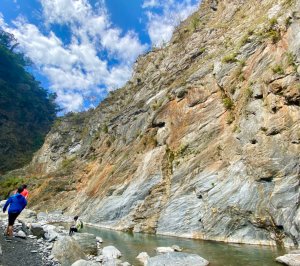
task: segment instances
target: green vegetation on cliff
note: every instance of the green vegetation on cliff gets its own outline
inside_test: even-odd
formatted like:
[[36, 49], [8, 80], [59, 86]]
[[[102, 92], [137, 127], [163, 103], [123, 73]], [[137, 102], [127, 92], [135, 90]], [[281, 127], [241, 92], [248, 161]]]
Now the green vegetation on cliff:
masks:
[[42, 145], [45, 136], [49, 130], [56, 116], [57, 107], [54, 102], [55, 95], [47, 93], [26, 69], [30, 65], [30, 61], [21, 53], [16, 52], [17, 42], [13, 35], [0, 30], [0, 163], [0, 174], [13, 169], [21, 167], [30, 161], [34, 152]]

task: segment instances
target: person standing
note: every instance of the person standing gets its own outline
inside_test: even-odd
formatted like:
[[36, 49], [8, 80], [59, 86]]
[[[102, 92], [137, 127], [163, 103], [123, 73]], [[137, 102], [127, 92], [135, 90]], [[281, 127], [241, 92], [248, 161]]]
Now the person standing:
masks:
[[8, 199], [5, 204], [3, 208], [3, 213], [5, 213], [8, 207], [8, 224], [6, 231], [6, 235], [12, 237], [13, 235], [13, 226], [16, 219], [26, 206], [27, 205], [27, 201], [23, 195], [20, 193], [22, 193], [24, 189], [22, 185], [21, 187], [18, 188], [17, 193], [10, 197]]

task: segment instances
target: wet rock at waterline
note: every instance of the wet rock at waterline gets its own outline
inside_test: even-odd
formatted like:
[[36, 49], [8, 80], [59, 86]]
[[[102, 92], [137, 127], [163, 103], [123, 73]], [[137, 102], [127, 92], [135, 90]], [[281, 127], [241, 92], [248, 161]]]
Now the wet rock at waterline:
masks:
[[141, 252], [136, 258], [136, 259], [145, 265], [147, 261], [150, 257], [147, 252]]
[[209, 262], [203, 258], [198, 255], [193, 254], [183, 253], [171, 252], [173, 253], [168, 253], [149, 258], [146, 265], [149, 266], [162, 266], [160, 265], [169, 266], [179, 265], [182, 266], [192, 266], [190, 265], [197, 266], [205, 266], [209, 264]]
[[121, 253], [116, 247], [112, 246], [108, 246], [104, 247], [102, 251], [102, 255], [106, 258], [111, 258], [116, 259], [120, 257], [121, 257]]
[[173, 248], [169, 247], [157, 247], [156, 250], [157, 253], [165, 253], [174, 252], [175, 250]]
[[276, 261], [281, 263], [285, 265], [292, 266], [300, 266], [300, 252], [297, 254], [287, 254], [283, 256], [278, 257], [277, 256]]

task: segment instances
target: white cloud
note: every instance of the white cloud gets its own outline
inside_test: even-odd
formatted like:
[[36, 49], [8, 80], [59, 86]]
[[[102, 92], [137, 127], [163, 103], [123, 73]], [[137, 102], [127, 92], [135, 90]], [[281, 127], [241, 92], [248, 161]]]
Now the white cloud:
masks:
[[82, 110], [82, 107], [84, 100], [82, 95], [78, 93], [73, 93], [71, 94], [67, 92], [62, 91], [58, 91], [57, 94], [58, 98], [58, 102], [65, 110], [65, 112], [78, 111]]
[[143, 3], [142, 8], [147, 8], [152, 7], [150, 8], [157, 7], [160, 5], [160, 4], [158, 0], [145, 0]]
[[60, 24], [67, 23], [73, 23], [82, 22], [93, 14], [90, 13], [92, 12], [90, 4], [85, 0], [40, 0], [42, 5], [45, 19], [47, 23], [56, 23]]
[[[43, 33], [37, 26], [29, 23], [23, 18], [18, 18], [14, 23], [14, 27], [8, 27], [4, 22], [3, 17], [0, 13], [0, 26], [4, 28], [15, 35], [23, 51], [35, 64], [38, 68], [48, 79], [50, 83], [50, 89], [57, 93], [57, 102], [67, 111], [78, 111], [83, 109], [84, 100], [100, 97], [103, 93], [104, 88], [108, 91], [120, 87], [125, 84], [131, 75], [131, 67], [136, 58], [147, 49], [146, 45], [141, 44], [140, 40], [135, 32], [131, 31], [124, 33], [118, 28], [113, 26], [104, 5], [99, 2], [97, 10], [93, 10], [88, 0], [40, 0], [43, 10], [43, 18], [48, 30], [47, 34]], [[55, 33], [50, 30], [53, 24], [61, 25], [65, 25], [69, 28], [71, 35], [71, 40], [69, 44], [65, 44]], [[107, 53], [117, 63], [110, 67], [107, 61], [111, 58], [106, 58]]]
[[[180, 2], [173, 0], [144, 0], [142, 7], [146, 9], [146, 13], [148, 18], [148, 25], [147, 30], [152, 43], [155, 46], [159, 46], [166, 42], [170, 40], [175, 27], [182, 21], [187, 18], [190, 14], [196, 11], [199, 5], [200, 1], [194, 0], [184, 0]], [[152, 12], [152, 8], [158, 8], [158, 7], [162, 9], [162, 14], [158, 14], [153, 11]]]

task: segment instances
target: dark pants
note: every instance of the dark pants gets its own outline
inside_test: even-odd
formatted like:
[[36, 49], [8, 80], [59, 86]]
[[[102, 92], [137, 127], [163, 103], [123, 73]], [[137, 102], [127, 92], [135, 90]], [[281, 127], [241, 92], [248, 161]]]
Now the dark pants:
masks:
[[8, 224], [9, 226], [13, 226], [16, 219], [19, 215], [21, 213], [8, 213]]
[[75, 226], [71, 226], [69, 232], [70, 237], [72, 235], [73, 235], [74, 232], [78, 232], [78, 230]]

